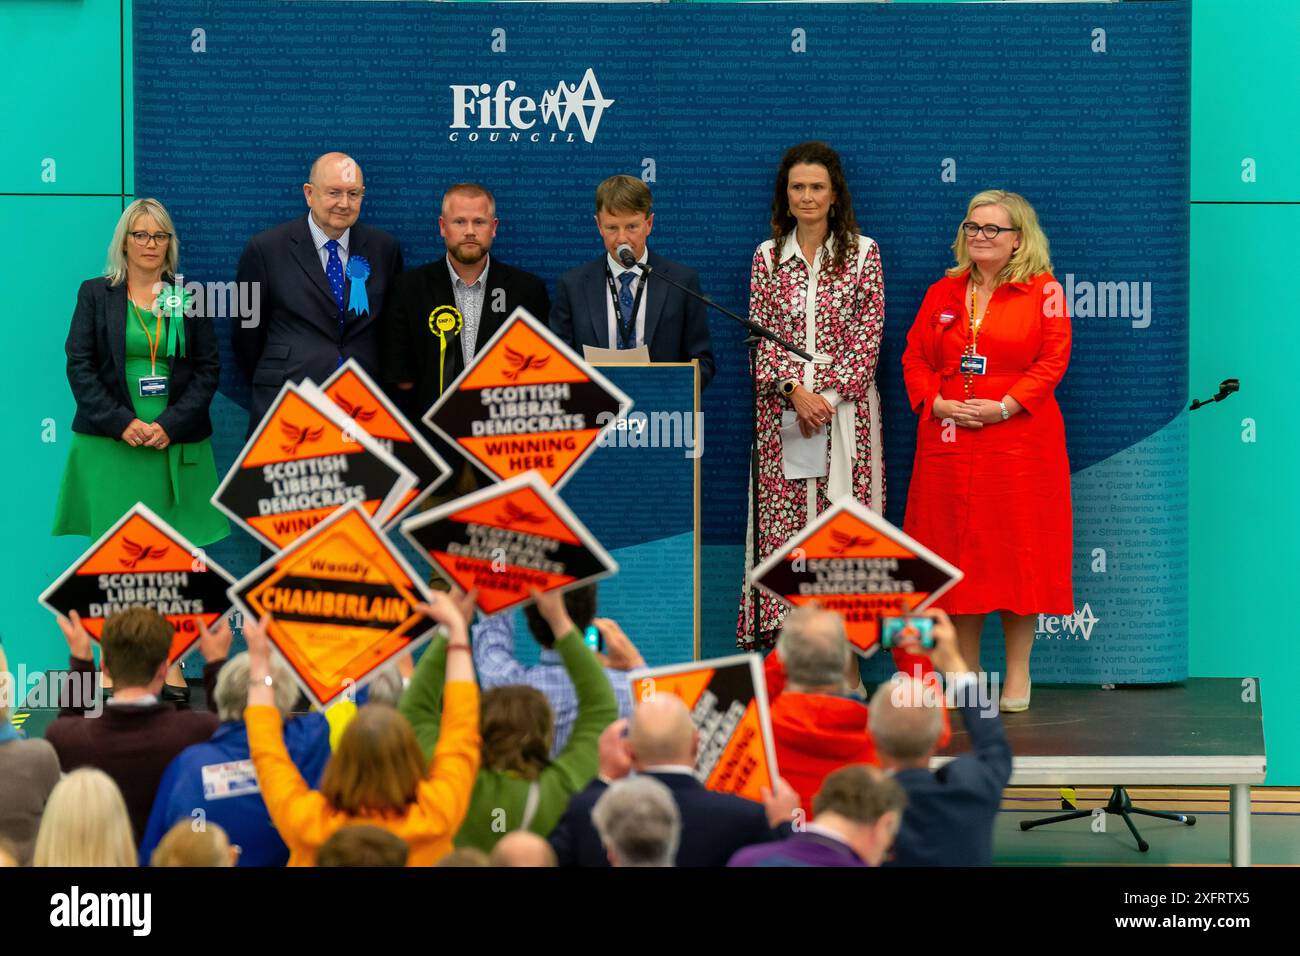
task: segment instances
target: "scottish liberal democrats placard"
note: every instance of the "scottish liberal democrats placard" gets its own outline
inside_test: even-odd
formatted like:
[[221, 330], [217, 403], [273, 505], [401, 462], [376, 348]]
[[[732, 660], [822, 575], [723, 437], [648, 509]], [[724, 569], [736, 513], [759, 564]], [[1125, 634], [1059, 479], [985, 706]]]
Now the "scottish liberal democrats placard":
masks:
[[863, 654], [874, 653], [879, 637], [878, 618], [923, 609], [961, 580], [963, 572], [852, 498], [841, 498], [751, 571], [751, 582], [793, 607], [815, 602], [842, 615], [848, 638], [855, 650]]
[[774, 792], [778, 773], [764, 677], [759, 655], [743, 654], [723, 658], [635, 670], [627, 675], [634, 701], [645, 701], [657, 693], [671, 693], [684, 700], [701, 737], [695, 775], [708, 789], [760, 801], [762, 787]]
[[415, 604], [429, 599], [428, 589], [356, 501], [325, 519], [230, 588], [229, 596], [256, 620], [266, 613], [273, 617], [268, 636], [295, 673], [307, 697], [317, 706], [324, 708], [352, 689], [364, 685], [378, 668], [403, 653], [417, 648], [429, 638], [434, 623], [415, 610]]
[[90, 636], [99, 640], [106, 620], [118, 612], [139, 606], [149, 607], [165, 617], [174, 629], [169, 664], [182, 658], [199, 639], [199, 623], [210, 626], [231, 607], [225, 591], [235, 579], [144, 504], [138, 502], [93, 544], [38, 598], [41, 604], [52, 612], [66, 616], [75, 609]]
[[309, 381], [285, 384], [214, 494], [211, 502], [272, 549], [283, 548], [339, 508], [357, 501], [382, 524], [401, 506], [417, 477], [349, 418]]
[[422, 419], [489, 476], [498, 481], [536, 469], [551, 486], [560, 488], [595, 448], [597, 440], [633, 407], [630, 399], [521, 306], [514, 312]]
[[530, 589], [564, 590], [617, 573], [617, 564], [539, 474], [530, 472], [467, 495], [402, 523], [402, 534], [427, 558], [440, 575], [466, 592], [478, 588], [477, 607], [489, 615], [531, 602]]
[[350, 358], [322, 384], [321, 390], [359, 429], [363, 430], [413, 474], [417, 481], [384, 522], [385, 528], [390, 528], [410, 513], [450, 475], [450, 467], [369, 376], [354, 358]]

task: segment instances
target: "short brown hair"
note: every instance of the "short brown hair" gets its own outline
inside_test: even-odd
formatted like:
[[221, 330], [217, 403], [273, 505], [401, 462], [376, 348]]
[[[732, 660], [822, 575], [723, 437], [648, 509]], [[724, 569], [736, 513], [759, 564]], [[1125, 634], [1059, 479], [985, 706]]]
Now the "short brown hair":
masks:
[[498, 772], [512, 772], [529, 780], [536, 779], [550, 763], [549, 755], [553, 738], [554, 717], [547, 698], [536, 688], [522, 685], [511, 685], [490, 689], [481, 696], [482, 769]]
[[496, 206], [495, 198], [491, 191], [480, 184], [472, 182], [463, 182], [452, 185], [444, 192], [440, 211], [445, 211], [448, 201], [452, 195], [462, 195], [468, 198], [486, 197], [489, 201], [492, 217], [495, 218]]
[[418, 786], [426, 773], [426, 765], [414, 732], [405, 718], [396, 709], [380, 704], [368, 704], [360, 709], [348, 724], [322, 775], [320, 791], [332, 807], [350, 815], [369, 813], [400, 813], [416, 799]]
[[380, 827], [364, 824], [355, 824], [342, 827], [323, 843], [317, 852], [316, 865], [320, 867], [406, 867], [409, 855], [409, 848], [406, 842], [396, 835]]
[[109, 671], [116, 690], [146, 687], [152, 682], [169, 655], [173, 636], [173, 626], [153, 608], [133, 607], [107, 618], [102, 634], [102, 658], [104, 667]]
[[843, 767], [828, 775], [813, 800], [814, 817], [828, 811], [860, 824], [873, 824], [889, 811], [901, 812], [906, 804], [906, 793], [895, 780], [878, 769], [867, 765], [857, 764]]
[[596, 212], [625, 213], [641, 212], [648, 216], [652, 210], [652, 195], [645, 183], [637, 177], [626, 175], [615, 175], [606, 179], [597, 187], [595, 195]]

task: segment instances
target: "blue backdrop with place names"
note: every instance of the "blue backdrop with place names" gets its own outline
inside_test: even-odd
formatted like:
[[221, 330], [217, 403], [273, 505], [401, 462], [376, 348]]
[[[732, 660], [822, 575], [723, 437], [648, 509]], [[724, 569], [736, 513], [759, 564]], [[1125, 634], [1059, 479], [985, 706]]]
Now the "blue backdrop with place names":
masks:
[[[136, 1], [134, 18], [137, 191], [163, 200], [176, 220], [187, 279], [231, 281], [243, 244], [254, 233], [305, 211], [300, 187], [312, 158], [329, 148], [350, 152], [366, 173], [364, 220], [395, 233], [411, 266], [442, 255], [436, 220], [441, 192], [454, 181], [479, 180], [495, 191], [501, 223], [493, 254], [547, 279], [602, 252], [592, 217], [594, 186], [613, 172], [642, 176], [655, 192], [654, 250], [698, 269], [704, 286], [722, 305], [744, 312], [752, 249], [766, 237], [774, 171], [785, 148], [810, 137], [829, 141], [843, 156], [859, 225], [882, 249], [888, 313], [878, 376], [883, 402], [888, 518], [901, 526], [914, 445], [915, 419], [904, 396], [898, 359], [924, 290], [951, 262], [950, 245], [971, 194], [988, 187], [1012, 188], [1030, 199], [1041, 217], [1074, 320], [1072, 363], [1058, 394], [1066, 418], [1075, 510], [1075, 614], [1040, 618], [1034, 669], [1036, 679], [1119, 683], [1176, 680], [1186, 676], [1186, 398], [1190, 19], [1188, 4], [730, 5], [470, 4]], [[750, 411], [742, 334], [726, 318], [710, 317], [718, 375], [704, 396], [702, 528], [703, 654], [718, 655], [734, 649], [736, 605], [741, 591]], [[246, 393], [220, 322], [224, 367], [216, 411], [218, 467], [227, 465], [243, 441]], [[239, 536], [213, 552], [238, 573], [254, 562], [252, 543]], [[617, 494], [636, 493], [637, 474], [624, 475]], [[990, 640], [985, 666], [1000, 662], [1000, 640]]]

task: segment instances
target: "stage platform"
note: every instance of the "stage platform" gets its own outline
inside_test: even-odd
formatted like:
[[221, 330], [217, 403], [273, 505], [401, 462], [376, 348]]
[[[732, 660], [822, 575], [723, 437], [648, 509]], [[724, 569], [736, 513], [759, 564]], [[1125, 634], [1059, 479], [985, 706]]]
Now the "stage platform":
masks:
[[[1266, 769], [1260, 680], [1253, 678], [1194, 678], [1180, 684], [1149, 686], [1119, 686], [1112, 690], [1080, 685], [1034, 685], [1030, 711], [1001, 715], [1014, 753], [1011, 786], [1228, 786], [1230, 795], [1229, 859], [1233, 866], [1250, 865], [1250, 785], [1264, 782]], [[966, 729], [954, 726], [951, 744], [932, 761], [936, 768], [970, 747]], [[1086, 827], [1087, 820], [1052, 825], [1058, 827]], [[1034, 833], [1023, 833], [1023, 839], [1034, 839]]]

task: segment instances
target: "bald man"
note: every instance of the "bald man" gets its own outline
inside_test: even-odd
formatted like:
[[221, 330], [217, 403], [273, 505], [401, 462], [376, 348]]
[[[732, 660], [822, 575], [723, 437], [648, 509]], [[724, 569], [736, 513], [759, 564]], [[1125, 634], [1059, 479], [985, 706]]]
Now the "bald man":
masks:
[[777, 792], [761, 804], [732, 795], [707, 791], [694, 774], [699, 748], [699, 734], [683, 701], [673, 694], [658, 694], [636, 705], [631, 721], [619, 721], [607, 728], [598, 744], [601, 761], [600, 777], [571, 799], [564, 815], [549, 837], [560, 866], [608, 866], [608, 857], [590, 813], [609, 784], [631, 771], [660, 780], [671, 791], [681, 814], [681, 836], [675, 864], [680, 867], [723, 866], [740, 847], [779, 838], [788, 831], [798, 804], [796, 794], [783, 780], [778, 782]]
[[498, 841], [489, 857], [490, 865], [494, 867], [518, 867], [543, 868], [556, 866], [556, 857], [550, 845], [545, 838], [526, 830], [517, 830], [506, 834]]
[[357, 222], [366, 188], [361, 167], [348, 155], [332, 151], [316, 158], [302, 187], [307, 214], [255, 235], [248, 243], [238, 265], [237, 282], [255, 284], [253, 317], [231, 319], [232, 344], [237, 361], [250, 386], [249, 432], [257, 426], [285, 382], [309, 378], [320, 384], [351, 356], [377, 381], [379, 377], [379, 325], [388, 285], [403, 267], [399, 242], [388, 232]]

